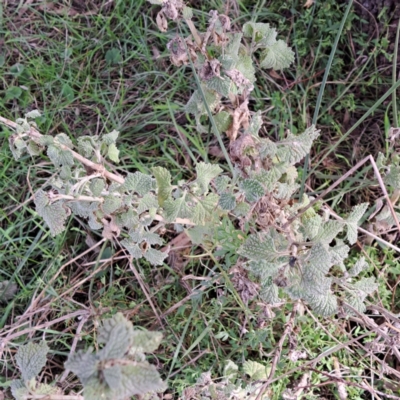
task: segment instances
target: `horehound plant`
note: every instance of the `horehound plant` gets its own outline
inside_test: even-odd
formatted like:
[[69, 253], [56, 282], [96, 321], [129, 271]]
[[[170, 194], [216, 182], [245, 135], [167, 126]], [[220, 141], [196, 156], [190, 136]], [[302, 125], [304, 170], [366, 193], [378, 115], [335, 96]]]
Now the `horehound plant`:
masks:
[[[279, 304], [287, 295], [293, 300], [303, 300], [316, 312], [325, 317], [340, 312], [361, 312], [365, 310], [364, 299], [377, 288], [373, 278], [358, 278], [359, 273], [369, 267], [363, 256], [348, 269], [346, 262], [350, 248], [357, 240], [358, 225], [369, 205], [357, 204], [346, 218], [334, 219], [328, 209], [315, 199], [305, 194], [299, 199], [297, 165], [309, 152], [319, 132], [313, 125], [297, 136], [287, 131], [286, 138], [277, 143], [261, 135], [262, 113], [249, 110], [249, 99], [256, 83], [254, 62], [261, 68], [283, 69], [294, 61], [294, 54], [284, 41], [277, 39], [277, 31], [268, 24], [247, 22], [240, 33], [233, 31], [228, 17], [211, 10], [206, 32], [198, 32], [193, 21], [193, 11], [178, 0], [150, 0], [161, 7], [155, 22], [163, 32], [167, 30], [168, 19], [176, 21], [182, 31], [181, 21], [185, 21], [191, 33], [187, 38], [177, 34], [168, 44], [172, 64], [187, 65], [193, 69], [197, 87], [187, 104], [186, 111], [194, 115], [198, 132], [205, 132], [209, 122], [225, 156], [228, 172], [224, 172], [222, 165], [197, 162], [195, 180], [174, 182], [169, 171], [161, 167], [152, 168], [148, 174], [138, 172], [119, 175], [109, 171], [106, 166], [120, 161], [117, 146], [118, 132], [114, 131], [100, 136], [80, 136], [75, 144], [64, 132], [53, 136], [40, 134], [34, 121], [41, 114], [34, 110], [14, 122], [0, 118], [1, 122], [15, 130], [10, 139], [10, 147], [16, 160], [25, 152], [35, 157], [45, 151], [54, 165], [54, 176], [33, 194], [36, 211], [44, 219], [53, 235], [63, 232], [70, 214], [87, 221], [89, 229], [102, 230], [102, 237], [121, 244], [134, 259], [143, 259], [155, 266], [163, 264], [169, 252], [160, 250], [166, 226], [185, 231], [195, 245], [203, 246], [207, 251], [235, 249], [240, 256], [237, 263], [247, 269], [260, 283], [259, 297], [269, 304]], [[228, 238], [220, 230], [229, 223], [237, 229]], [[382, 159], [382, 170], [386, 169], [386, 179], [390, 179], [398, 168], [385, 167]], [[113, 387], [114, 383], [105, 379], [105, 390]], [[393, 204], [387, 204], [394, 219]], [[102, 363], [106, 371], [113, 366]], [[229, 142], [225, 146], [223, 134]]]
[[[231, 32], [229, 17], [211, 10], [207, 32], [197, 32], [192, 20], [192, 10], [179, 1], [150, 1], [163, 6], [156, 20], [161, 29], [166, 30], [166, 18], [187, 22], [192, 34], [186, 38], [177, 35], [168, 44], [174, 65], [189, 64], [194, 68], [198, 88], [187, 103], [186, 111], [195, 115], [199, 131], [205, 130], [205, 123], [209, 117], [231, 170], [225, 174], [220, 165], [200, 162], [196, 165], [196, 180], [172, 182], [170, 171], [161, 167], [152, 168], [151, 173], [127, 173], [124, 177], [108, 171], [105, 165], [110, 162], [118, 163], [117, 131], [99, 136], [80, 136], [75, 144], [64, 132], [53, 136], [40, 134], [34, 122], [40, 113], [34, 110], [15, 122], [1, 120], [16, 130], [10, 138], [10, 147], [17, 160], [26, 150], [32, 157], [46, 151], [55, 168], [53, 177], [35, 192], [34, 199], [37, 213], [44, 219], [53, 235], [61, 233], [70, 214], [86, 220], [90, 229], [101, 229], [104, 239], [117, 240], [136, 259], [143, 258], [155, 266], [163, 263], [168, 254], [158, 248], [164, 243], [161, 235], [166, 225], [184, 228], [196, 244], [211, 244], [213, 248], [226, 246], [218, 237], [218, 228], [228, 218], [243, 230], [242, 240], [235, 239], [243, 265], [260, 281], [260, 297], [271, 305], [281, 301], [280, 297], [284, 292], [294, 299], [303, 299], [318, 313], [325, 316], [337, 313], [339, 305], [346, 303], [360, 311], [364, 311], [364, 298], [377, 288], [372, 278], [357, 279], [358, 274], [369, 266], [362, 257], [348, 272], [345, 263], [350, 247], [357, 239], [357, 225], [367, 208], [367, 204], [356, 205], [346, 219], [335, 220], [317, 203], [310, 207], [311, 198], [304, 194], [300, 200], [295, 196], [299, 189], [297, 165], [308, 153], [319, 132], [313, 125], [301, 134], [295, 135], [288, 131], [285, 140], [275, 142], [259, 135], [262, 124], [261, 112], [253, 113], [248, 108], [250, 95], [255, 85], [254, 59], [258, 59], [259, 67], [279, 69], [289, 66], [294, 59], [293, 52], [282, 40], [276, 40], [276, 30], [267, 24], [248, 22], [243, 27], [242, 32]], [[230, 139], [226, 151], [221, 136], [222, 132]]]
[[87, 352], [79, 351], [71, 355], [64, 366], [77, 375], [84, 386], [84, 397], [79, 394], [64, 396], [61, 389], [54, 385], [38, 382], [37, 377], [46, 363], [46, 358], [49, 348], [45, 341], [36, 344], [31, 342], [19, 348], [15, 358], [21, 374], [21, 379], [13, 380], [11, 384], [12, 393], [16, 400], [40, 398], [51, 400], [61, 399], [78, 400], [118, 400], [122, 400], [134, 395], [148, 395], [146, 399], [151, 399], [152, 393], [165, 391], [166, 387], [155, 367], [146, 361], [145, 354], [156, 350], [162, 338], [161, 333], [135, 330], [132, 324], [122, 314], [118, 313], [111, 318], [104, 320], [98, 330], [97, 342], [104, 345], [102, 349], [95, 353], [91, 347]]

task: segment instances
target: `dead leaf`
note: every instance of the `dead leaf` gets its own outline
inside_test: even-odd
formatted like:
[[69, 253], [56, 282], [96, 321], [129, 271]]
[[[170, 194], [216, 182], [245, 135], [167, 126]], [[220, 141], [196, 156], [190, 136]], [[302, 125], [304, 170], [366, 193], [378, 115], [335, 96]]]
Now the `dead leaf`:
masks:
[[232, 124], [226, 133], [230, 141], [236, 141], [237, 136], [240, 128], [248, 129], [249, 124], [249, 120], [250, 114], [248, 108], [248, 99], [246, 99], [231, 113], [233, 120]]
[[305, 4], [304, 3], [303, 7], [307, 8], [311, 7], [314, 3], [314, 0], [307, 0]]
[[163, 12], [161, 11], [157, 14], [156, 19], [156, 21], [157, 25], [161, 32], [166, 32], [168, 28], [168, 23], [166, 18]]
[[207, 60], [203, 65], [199, 73], [200, 78], [203, 80], [209, 80], [215, 76], [220, 77], [220, 69], [221, 65], [219, 61], [217, 59], [213, 59], [211, 60]]

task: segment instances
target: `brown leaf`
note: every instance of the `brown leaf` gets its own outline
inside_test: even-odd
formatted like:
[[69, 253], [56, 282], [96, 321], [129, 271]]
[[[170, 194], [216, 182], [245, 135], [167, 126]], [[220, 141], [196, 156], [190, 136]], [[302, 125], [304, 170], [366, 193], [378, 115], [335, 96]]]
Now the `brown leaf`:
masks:
[[157, 14], [156, 21], [157, 25], [161, 32], [166, 32], [168, 28], [168, 23], [166, 18], [163, 12], [161, 11]]
[[237, 137], [240, 128], [248, 129], [249, 123], [249, 116], [250, 116], [248, 108], [248, 99], [246, 99], [231, 113], [233, 120], [232, 124], [226, 132], [227, 135], [231, 141], [235, 141]]
[[311, 7], [314, 3], [314, 0], [306, 0], [306, 3], [302, 6], [306, 8], [307, 8]]
[[209, 80], [215, 76], [220, 77], [220, 69], [221, 65], [219, 61], [217, 59], [213, 59], [211, 60], [207, 60], [203, 65], [199, 73], [200, 78], [203, 80]]

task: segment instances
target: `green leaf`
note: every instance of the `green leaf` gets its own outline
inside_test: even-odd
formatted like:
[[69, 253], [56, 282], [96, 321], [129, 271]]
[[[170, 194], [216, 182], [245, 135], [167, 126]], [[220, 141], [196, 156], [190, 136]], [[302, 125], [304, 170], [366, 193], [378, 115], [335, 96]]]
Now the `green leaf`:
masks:
[[154, 194], [150, 193], [145, 194], [141, 200], [140, 198], [138, 205], [137, 210], [136, 210], [138, 214], [140, 214], [146, 211], [153, 209], [157, 209], [159, 206], [157, 199]]
[[74, 99], [74, 91], [71, 86], [66, 83], [62, 85], [61, 92], [61, 96], [65, 98], [68, 102], [72, 102]]
[[400, 166], [390, 165], [390, 168], [388, 173], [384, 178], [384, 182], [388, 185], [392, 187], [394, 189], [400, 189]]
[[171, 180], [171, 176], [170, 172], [166, 169], [162, 167], [153, 167], [152, 170], [154, 176], [156, 180], [157, 186], [158, 203], [162, 207], [164, 203], [171, 195], [172, 189]]
[[265, 380], [268, 378], [267, 371], [266, 367], [263, 365], [257, 362], [249, 360], [246, 360], [243, 364], [243, 372], [250, 376], [250, 377], [252, 381], [261, 380]]
[[268, 261], [274, 261], [278, 257], [280, 252], [286, 250], [287, 246], [287, 242], [285, 238], [274, 230], [271, 229], [267, 232], [249, 235], [245, 242], [238, 250], [238, 254], [242, 255], [242, 256], [254, 261], [259, 261], [263, 260]]
[[289, 184], [285, 183], [277, 182], [276, 187], [274, 194], [273, 194], [275, 198], [280, 199], [289, 200], [292, 196], [298, 189], [301, 186], [298, 184]]
[[46, 363], [46, 359], [49, 348], [45, 341], [41, 341], [41, 342], [37, 344], [30, 342], [27, 344], [20, 347], [19, 348], [15, 357], [18, 366], [20, 370], [23, 381], [26, 382], [39, 375], [40, 371], [44, 367]]
[[144, 196], [147, 193], [152, 190], [153, 186], [153, 179], [148, 175], [137, 171], [133, 174], [129, 173], [128, 174], [125, 179], [124, 187], [130, 191], [137, 192], [140, 196]]
[[283, 40], [279, 40], [270, 46], [261, 53], [260, 58], [260, 67], [268, 69], [271, 68], [275, 70], [279, 70], [284, 68], [288, 68], [294, 61], [294, 53]]
[[273, 282], [272, 278], [270, 276], [267, 280], [262, 283], [260, 292], [260, 296], [262, 300], [269, 304], [273, 305], [278, 303], [282, 301], [279, 297], [279, 292], [278, 288]]
[[348, 257], [349, 250], [350, 250], [349, 246], [345, 245], [343, 241], [338, 239], [336, 239], [336, 244], [335, 246], [330, 248], [330, 252], [332, 259], [333, 266], [334, 265], [339, 265], [344, 272], [345, 268], [343, 261]]
[[314, 241], [323, 243], [330, 244], [344, 228], [344, 223], [341, 221], [334, 220], [330, 220], [325, 222], [320, 226], [318, 233], [314, 239], [313, 238]]
[[140, 356], [145, 353], [149, 353], [154, 352], [158, 348], [161, 343], [163, 336], [162, 332], [156, 332], [144, 330], [143, 331], [139, 330], [134, 330], [132, 337], [132, 345], [129, 351], [129, 355], [135, 356], [139, 355]]
[[95, 144], [93, 138], [86, 136], [82, 136], [78, 138], [78, 152], [87, 158], [91, 157], [91, 156], [95, 149]]
[[119, 163], [119, 151], [116, 146], [115, 144], [110, 144], [108, 148], [107, 155], [110, 160], [116, 163]]
[[6, 101], [14, 99], [19, 99], [22, 94], [22, 90], [20, 87], [14, 86], [10, 86], [6, 91], [4, 100]]
[[261, 128], [263, 122], [262, 118], [261, 111], [257, 111], [252, 117], [250, 123], [248, 131], [252, 136], [258, 137], [258, 134]]
[[111, 318], [104, 320], [98, 330], [98, 343], [100, 344], [104, 343], [105, 345], [102, 350], [99, 351], [98, 356], [100, 360], [113, 359], [122, 358], [128, 351], [132, 343], [133, 327], [132, 323], [125, 318], [121, 313], [117, 313]]
[[246, 200], [250, 202], [255, 202], [259, 200], [265, 194], [265, 190], [261, 183], [256, 180], [252, 179], [247, 179], [242, 182], [240, 186], [241, 190], [245, 193]]
[[312, 145], [314, 141], [319, 135], [320, 131], [315, 129], [314, 125], [309, 126], [302, 134], [298, 135], [294, 135], [289, 132], [286, 139], [278, 143], [278, 149], [276, 153], [276, 157], [282, 162], [285, 162], [293, 165], [297, 163], [303, 159], [309, 152]]
[[313, 240], [316, 236], [317, 235], [322, 224], [322, 218], [319, 214], [315, 214], [312, 216], [308, 217], [307, 215], [303, 214], [302, 218], [302, 222], [305, 233], [308, 239]]
[[332, 265], [332, 260], [331, 256], [329, 252], [322, 243], [316, 243], [311, 249], [309, 253], [304, 261], [303, 268], [304, 277], [309, 281], [313, 281], [317, 282], [323, 279], [329, 271]]
[[25, 114], [25, 117], [28, 119], [33, 119], [38, 118], [42, 116], [41, 113], [37, 110], [33, 110]]
[[106, 144], [107, 145], [115, 144], [117, 140], [119, 135], [119, 131], [115, 130], [113, 130], [113, 131], [109, 133], [102, 136], [102, 142]]
[[232, 123], [233, 119], [231, 115], [227, 112], [226, 111], [222, 111], [213, 116], [214, 120], [219, 132], [225, 132], [228, 130]]
[[226, 78], [226, 76], [224, 79], [220, 77], [215, 76], [205, 82], [206, 87], [210, 90], [215, 91], [224, 97], [228, 97], [229, 95], [232, 91], [232, 82], [231, 80]]
[[125, 239], [124, 238], [121, 242], [121, 245], [125, 247], [134, 259], [139, 259], [143, 257], [143, 254], [141, 249], [137, 243], [131, 240]]
[[17, 63], [10, 67], [10, 72], [14, 77], [18, 77], [21, 76], [25, 69], [25, 67], [24, 65], [20, 63]]
[[50, 200], [45, 192], [40, 190], [35, 194], [35, 198], [34, 200], [36, 208], [37, 213], [42, 217], [49, 227], [51, 233], [53, 237], [64, 231], [65, 227], [64, 224], [68, 216], [66, 210], [63, 206], [63, 201], [58, 201], [54, 203], [50, 204]]
[[[202, 96], [197, 89], [192, 95], [185, 107], [186, 112], [194, 115], [199, 117], [203, 115], [207, 114], [207, 110], [204, 104], [203, 100], [203, 96]], [[216, 108], [220, 101], [220, 95], [215, 91], [209, 89], [202, 84], [202, 89], [207, 103], [211, 112], [214, 112]]]
[[357, 261], [349, 271], [349, 275], [354, 277], [358, 275], [361, 271], [368, 269], [369, 267], [368, 263], [366, 262], [364, 257], [360, 257]]
[[361, 219], [368, 207], [368, 203], [363, 203], [353, 207], [352, 211], [346, 220], [347, 234], [347, 240], [348, 240], [350, 244], [352, 244], [356, 243], [358, 235], [358, 224], [360, 219]]
[[228, 33], [229, 42], [228, 43], [225, 50], [225, 57], [226, 58], [222, 59], [222, 63], [226, 69], [232, 69], [234, 65], [224, 65], [224, 61], [227, 59], [232, 61], [237, 59], [239, 53], [239, 49], [240, 49], [242, 45], [241, 42], [243, 35], [243, 34], [239, 32], [240, 33]]
[[194, 208], [191, 218], [194, 224], [199, 225], [206, 225], [206, 223], [213, 219], [213, 215], [215, 211], [218, 201], [219, 196], [213, 193], [210, 193], [202, 199], [199, 199]]
[[231, 178], [225, 175], [219, 175], [219, 176], [215, 178], [214, 182], [217, 192], [220, 194], [226, 190], [231, 180]]
[[209, 190], [209, 185], [212, 179], [216, 178], [223, 170], [218, 165], [201, 162], [196, 165], [196, 177], [197, 175], [196, 183], [200, 186], [201, 190], [201, 194], [207, 193]]
[[105, 59], [108, 65], [111, 65], [120, 63], [122, 60], [122, 56], [120, 50], [116, 48], [111, 48], [106, 52]]
[[101, 196], [101, 194], [105, 187], [105, 183], [104, 179], [100, 178], [94, 178], [90, 183], [89, 188], [93, 195], [93, 196], [97, 197]]
[[47, 154], [50, 159], [56, 167], [64, 165], [72, 166], [74, 163], [74, 159], [72, 153], [68, 150], [63, 150], [57, 145], [49, 145], [47, 150]]
[[307, 299], [311, 307], [315, 312], [324, 317], [329, 317], [337, 312], [337, 298], [332, 292], [327, 292], [326, 294], [320, 295], [308, 296]]
[[174, 222], [178, 218], [187, 218], [191, 216], [192, 211], [188, 205], [186, 199], [187, 193], [183, 193], [181, 197], [175, 200], [171, 199], [166, 200], [164, 204], [164, 217], [166, 222]]
[[116, 211], [117, 210], [122, 206], [122, 201], [121, 197], [119, 197], [112, 195], [106, 195], [108, 196], [104, 196], [104, 201], [102, 205], [102, 208], [105, 213], [109, 215]]
[[218, 205], [224, 210], [228, 210], [227, 211], [233, 210], [236, 206], [236, 199], [234, 195], [230, 193], [222, 193], [220, 196]]
[[236, 69], [243, 74], [243, 76], [249, 80], [252, 85], [256, 80], [255, 75], [255, 70], [252, 58], [250, 56], [244, 55], [240, 55], [236, 64]]
[[233, 211], [236, 217], [244, 216], [247, 216], [251, 208], [251, 207], [248, 203], [244, 202], [239, 202]]
[[117, 225], [121, 227], [125, 227], [129, 229], [136, 228], [139, 224], [139, 219], [137, 215], [136, 211], [134, 211], [132, 207], [125, 212], [116, 215], [116, 221]]
[[92, 381], [98, 382], [98, 366], [99, 360], [96, 355], [92, 353], [93, 348], [89, 348], [87, 352], [80, 350], [75, 353], [70, 355], [64, 365], [66, 369], [68, 369], [76, 375], [77, 375], [83, 385], [86, 385]]
[[144, 254], [145, 259], [155, 266], [159, 265], [163, 265], [163, 262], [168, 255], [168, 252], [162, 252], [153, 248], [149, 248]]
[[43, 148], [36, 143], [36, 142], [32, 140], [28, 140], [27, 145], [27, 149], [28, 153], [32, 156], [36, 156], [41, 154], [43, 150]]
[[264, 23], [246, 22], [243, 26], [242, 30], [245, 38], [246, 37], [252, 38], [253, 44], [258, 46], [256, 47], [268, 47], [276, 43], [276, 39], [277, 33], [274, 27], [272, 29], [268, 23]]
[[144, 231], [143, 229], [139, 229], [137, 230], [133, 230], [129, 232], [129, 235], [135, 243], [140, 243], [144, 241], [151, 245], [161, 245], [163, 242], [161, 238], [158, 234], [150, 232]]

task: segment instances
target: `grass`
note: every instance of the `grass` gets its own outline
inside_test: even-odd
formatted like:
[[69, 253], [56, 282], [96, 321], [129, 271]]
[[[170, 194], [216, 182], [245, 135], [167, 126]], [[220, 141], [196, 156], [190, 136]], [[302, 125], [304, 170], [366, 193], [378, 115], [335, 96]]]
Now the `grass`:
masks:
[[[13, 160], [7, 144], [8, 131], [3, 129], [0, 156], [0, 278], [18, 284], [18, 294], [7, 304], [1, 304], [0, 334], [6, 342], [1, 354], [0, 384], [5, 388], [18, 374], [13, 360], [17, 348], [33, 339], [46, 338], [52, 351], [44, 374], [49, 381], [56, 379], [67, 392], [80, 389], [73, 375], [62, 376], [63, 363], [73, 347], [86, 348], [95, 343], [95, 328], [101, 319], [120, 311], [138, 327], [164, 331], [164, 341], [151, 360], [169, 382], [171, 398], [177, 398], [205, 372], [211, 369], [213, 378], [222, 377], [224, 363], [230, 359], [241, 365], [246, 360], [260, 361], [268, 367], [293, 307], [290, 302], [273, 311], [254, 301], [244, 302], [243, 292], [254, 290], [249, 281], [242, 282], [242, 291], [232, 284], [237, 256], [233, 250], [222, 266], [213, 254], [188, 247], [176, 252], [169, 262], [156, 269], [146, 264], [131, 264], [118, 246], [103, 242], [87, 251], [102, 238], [77, 219], [70, 219], [68, 232], [53, 239], [33, 208], [31, 188], [38, 188], [52, 176], [47, 158], [31, 160], [27, 157], [19, 162]], [[40, 109], [44, 116], [39, 122], [40, 131], [49, 135], [64, 132], [76, 139], [80, 136], [120, 130], [121, 163], [115, 168], [119, 171], [148, 171], [153, 166], [165, 166], [176, 179], [193, 177], [195, 162], [217, 158], [210, 150], [219, 146], [213, 134], [203, 135], [196, 132], [194, 122], [182, 109], [197, 85], [190, 68], [176, 68], [170, 64], [166, 44], [176, 31], [160, 34], [154, 22], [155, 10], [142, 0], [109, 2], [92, 0], [84, 3], [75, 2], [52, 5], [3, 5], [0, 32], [4, 45], [0, 58], [1, 91], [0, 115], [13, 120], [33, 109]], [[384, 120], [394, 123], [397, 119], [388, 103], [399, 84], [392, 79], [390, 61], [383, 70], [378, 65], [382, 57], [390, 58], [383, 28], [370, 39], [364, 32], [365, 22], [352, 10], [344, 23], [344, 32], [339, 36], [335, 54], [331, 49], [344, 14], [345, 4], [328, 0], [304, 10], [301, 2], [276, 1], [269, 5], [247, 1], [238, 2], [239, 13], [233, 23], [239, 25], [251, 19], [273, 23], [295, 49], [297, 64], [295, 68], [275, 76], [261, 70], [254, 93], [254, 110], [262, 110], [266, 134], [275, 139], [282, 138], [287, 128], [300, 132], [316, 117], [323, 134], [311, 155], [311, 167], [303, 179], [319, 194], [366, 155], [385, 148]], [[334, 370], [332, 354], [303, 370], [304, 363], [337, 346], [336, 358], [348, 374], [349, 399], [369, 398], [362, 384], [379, 366], [379, 362], [368, 358], [352, 340], [363, 333], [361, 327], [344, 320], [334, 326], [329, 320], [317, 319], [306, 310], [296, 318], [296, 332], [284, 346], [284, 355], [292, 345], [304, 352], [307, 358], [292, 362], [283, 357], [275, 374], [282, 379], [273, 383], [267, 393], [276, 400], [286, 388], [294, 386], [307, 370], [311, 375], [305, 398], [338, 398], [336, 383], [326, 374]], [[372, 202], [377, 196], [364, 176], [374, 180], [367, 170], [341, 184], [329, 197], [329, 203], [343, 213], [362, 198]], [[387, 288], [397, 288], [397, 255], [375, 246], [366, 250], [372, 264], [388, 270], [381, 278], [380, 294], [384, 305], [398, 312], [399, 298]], [[212, 1], [198, 15], [206, 25], [206, 13], [211, 7], [224, 10], [222, 1]], [[374, 390], [387, 391], [393, 377], [387, 375], [383, 381], [374, 383]], [[376, 145], [372, 146], [368, 139], [377, 128]], [[330, 60], [329, 76], [322, 77]], [[78, 327], [80, 342], [75, 340]]]

